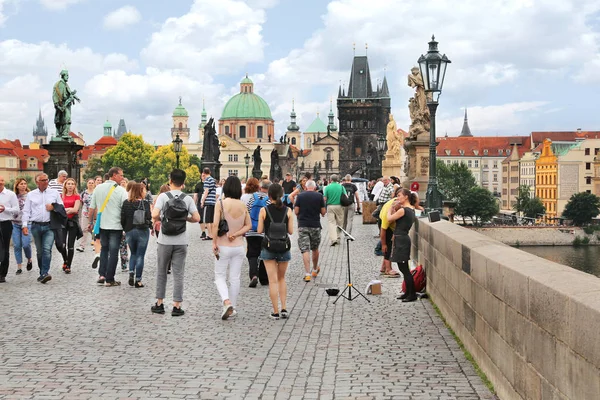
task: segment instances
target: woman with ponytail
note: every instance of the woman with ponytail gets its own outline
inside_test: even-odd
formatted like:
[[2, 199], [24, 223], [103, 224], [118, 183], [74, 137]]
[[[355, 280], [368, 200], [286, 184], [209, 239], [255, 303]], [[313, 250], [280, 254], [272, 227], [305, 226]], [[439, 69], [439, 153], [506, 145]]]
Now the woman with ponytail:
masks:
[[[269, 281], [269, 293], [273, 308], [271, 315], [271, 319], [288, 318], [288, 313], [286, 309], [287, 288], [285, 279], [285, 275], [291, 256], [290, 249], [291, 243], [288, 235], [293, 235], [293, 222], [291, 209], [284, 205], [282, 199], [284, 193], [281, 185], [277, 184], [271, 184], [268, 191], [271, 204], [260, 210], [257, 232], [266, 234], [263, 240], [260, 258], [264, 261]], [[281, 229], [283, 223], [287, 229], [286, 231]], [[281, 311], [279, 308], [279, 300], [281, 303]]]
[[393, 247], [391, 261], [396, 262], [403, 276], [406, 283], [406, 292], [399, 297], [403, 302], [411, 302], [417, 300], [413, 277], [410, 271], [409, 264], [411, 248], [411, 241], [409, 232], [414, 222], [415, 216], [414, 206], [416, 205], [417, 199], [416, 195], [404, 187], [397, 196], [398, 200], [389, 210], [387, 216], [388, 222], [396, 221], [393, 239]]

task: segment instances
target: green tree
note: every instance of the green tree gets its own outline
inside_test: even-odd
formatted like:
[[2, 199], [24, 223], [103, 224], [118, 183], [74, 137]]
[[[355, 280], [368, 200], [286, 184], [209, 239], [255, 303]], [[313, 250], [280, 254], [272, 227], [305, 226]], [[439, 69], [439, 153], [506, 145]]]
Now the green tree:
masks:
[[104, 168], [107, 172], [112, 167], [117, 166], [123, 169], [124, 175], [131, 179], [140, 179], [149, 175], [151, 163], [151, 157], [155, 151], [154, 147], [144, 141], [142, 135], [135, 135], [131, 133], [127, 133], [122, 136], [117, 145], [111, 148], [103, 155], [102, 160]]
[[24, 178], [26, 180], [29, 190], [33, 190], [37, 188], [37, 186], [33, 177], [29, 175], [24, 175], [26, 176], [19, 176], [15, 178], [10, 180], [9, 182], [5, 184], [5, 187], [12, 191], [14, 188], [14, 186], [16, 179]]
[[186, 182], [185, 186], [186, 186], [188, 192], [193, 192], [194, 189], [197, 183], [200, 181], [201, 177], [200, 171], [197, 165], [192, 164], [185, 169], [186, 175]]
[[[168, 182], [169, 173], [176, 167], [176, 156], [172, 143], [166, 146], [162, 146], [151, 155], [150, 160], [150, 167], [149, 176], [153, 187], [158, 188], [162, 185]], [[180, 168], [186, 170], [190, 165], [190, 156], [186, 148], [182, 146], [182, 150], [180, 153]], [[187, 185], [189, 188], [189, 183]]]
[[439, 187], [446, 199], [455, 201], [458, 203], [463, 196], [472, 188], [477, 187], [476, 181], [473, 175], [465, 163], [452, 164], [449, 166], [439, 160], [437, 163], [437, 171]]
[[574, 225], [579, 226], [585, 225], [590, 223], [594, 217], [598, 216], [600, 212], [600, 197], [590, 193], [582, 192], [572, 195], [563, 212], [562, 217], [573, 220]]
[[524, 212], [528, 205], [531, 200], [530, 193], [531, 189], [529, 185], [520, 185], [518, 189], [518, 194], [516, 198], [516, 202], [512, 209], [518, 212]]
[[102, 176], [109, 170], [104, 171], [104, 166], [101, 157], [92, 157], [88, 159], [86, 170], [83, 176], [84, 181], [85, 181], [99, 175]]
[[457, 215], [460, 215], [464, 218], [469, 216], [475, 225], [480, 225], [491, 220], [499, 211], [499, 205], [497, 200], [489, 190], [479, 187], [471, 187], [465, 194], [458, 203], [455, 211]]
[[544, 205], [540, 198], [536, 197], [529, 200], [525, 206], [523, 210], [525, 216], [531, 218], [537, 218], [541, 214], [545, 214], [546, 210]]
[[195, 165], [199, 168], [197, 169], [200, 170], [202, 169], [202, 163], [200, 157], [194, 154], [193, 153], [190, 157], [190, 165]]

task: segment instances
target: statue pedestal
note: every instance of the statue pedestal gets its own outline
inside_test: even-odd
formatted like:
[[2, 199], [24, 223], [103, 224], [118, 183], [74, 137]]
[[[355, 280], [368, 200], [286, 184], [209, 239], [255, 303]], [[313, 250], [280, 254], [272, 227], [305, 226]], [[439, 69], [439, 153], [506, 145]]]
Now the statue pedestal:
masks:
[[429, 141], [418, 138], [415, 140], [411, 140], [407, 139], [404, 146], [407, 152], [408, 166], [406, 173], [406, 185], [403, 181], [403, 186], [409, 188], [411, 183], [416, 182], [419, 184], [418, 196], [423, 201], [426, 197], [429, 175]]
[[401, 183], [406, 179], [406, 175], [404, 171], [405, 166], [406, 154], [405, 150], [401, 149], [400, 153], [400, 159], [395, 159], [390, 157], [388, 158], [386, 154], [386, 158], [382, 163], [382, 176], [395, 176], [399, 178]]
[[220, 169], [222, 165], [220, 162], [208, 161], [204, 161], [203, 159], [202, 164], [202, 168], [209, 168], [211, 171], [211, 176], [218, 181], [220, 180]]
[[263, 174], [262, 170], [253, 168], [252, 171], [252, 176], [260, 181], [263, 175]]
[[59, 170], [65, 170], [70, 177], [74, 178], [80, 187], [80, 169], [76, 153], [84, 147], [72, 141], [56, 139], [47, 144], [41, 146], [49, 152], [49, 158], [48, 162], [44, 164], [44, 172], [52, 179], [57, 178]]

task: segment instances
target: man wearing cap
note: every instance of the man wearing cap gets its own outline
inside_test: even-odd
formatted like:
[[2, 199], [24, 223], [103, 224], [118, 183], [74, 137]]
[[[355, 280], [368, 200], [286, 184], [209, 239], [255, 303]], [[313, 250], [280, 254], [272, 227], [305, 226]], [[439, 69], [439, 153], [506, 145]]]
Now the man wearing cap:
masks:
[[60, 194], [62, 194], [63, 188], [64, 183], [68, 177], [68, 173], [64, 170], [58, 171], [58, 175], [56, 179], [52, 179], [48, 184], [48, 188], [51, 189], [57, 190]]

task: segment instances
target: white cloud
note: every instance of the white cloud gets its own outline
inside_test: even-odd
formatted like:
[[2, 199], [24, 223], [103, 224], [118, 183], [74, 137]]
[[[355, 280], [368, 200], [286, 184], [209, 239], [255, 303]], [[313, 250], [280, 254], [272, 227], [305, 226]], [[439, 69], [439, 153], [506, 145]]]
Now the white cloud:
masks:
[[111, 12], [105, 16], [103, 24], [106, 29], [113, 30], [122, 29], [135, 24], [141, 20], [141, 15], [137, 8], [130, 6], [125, 6]]
[[86, 0], [40, 0], [40, 3], [45, 7], [52, 10], [60, 10], [65, 9], [69, 6], [75, 4], [85, 1]]
[[[544, 108], [549, 103], [544, 101], [532, 101], [528, 102], [520, 102], [497, 105], [468, 107], [468, 114], [469, 126], [473, 135], [477, 136], [498, 134], [502, 136], [509, 135], [526, 135], [528, 132], [515, 131], [514, 128], [518, 128], [524, 121], [524, 119], [529, 118], [536, 113], [548, 113]], [[463, 111], [457, 111], [452, 115], [461, 115], [456, 117], [446, 118], [442, 115], [438, 118], [437, 125], [437, 136], [443, 136], [447, 131], [450, 136], [457, 136], [461, 131], [464, 120]]]
[[197, 0], [192, 6], [190, 12], [180, 17], [167, 19], [159, 31], [153, 34], [147, 47], [142, 50], [141, 56], [146, 63], [161, 68], [182, 69], [194, 75], [197, 71], [210, 71], [214, 75], [240, 70], [246, 63], [262, 61], [264, 42], [261, 34], [262, 26], [265, 21], [265, 12], [261, 9], [252, 9], [245, 2], [234, 0]]

